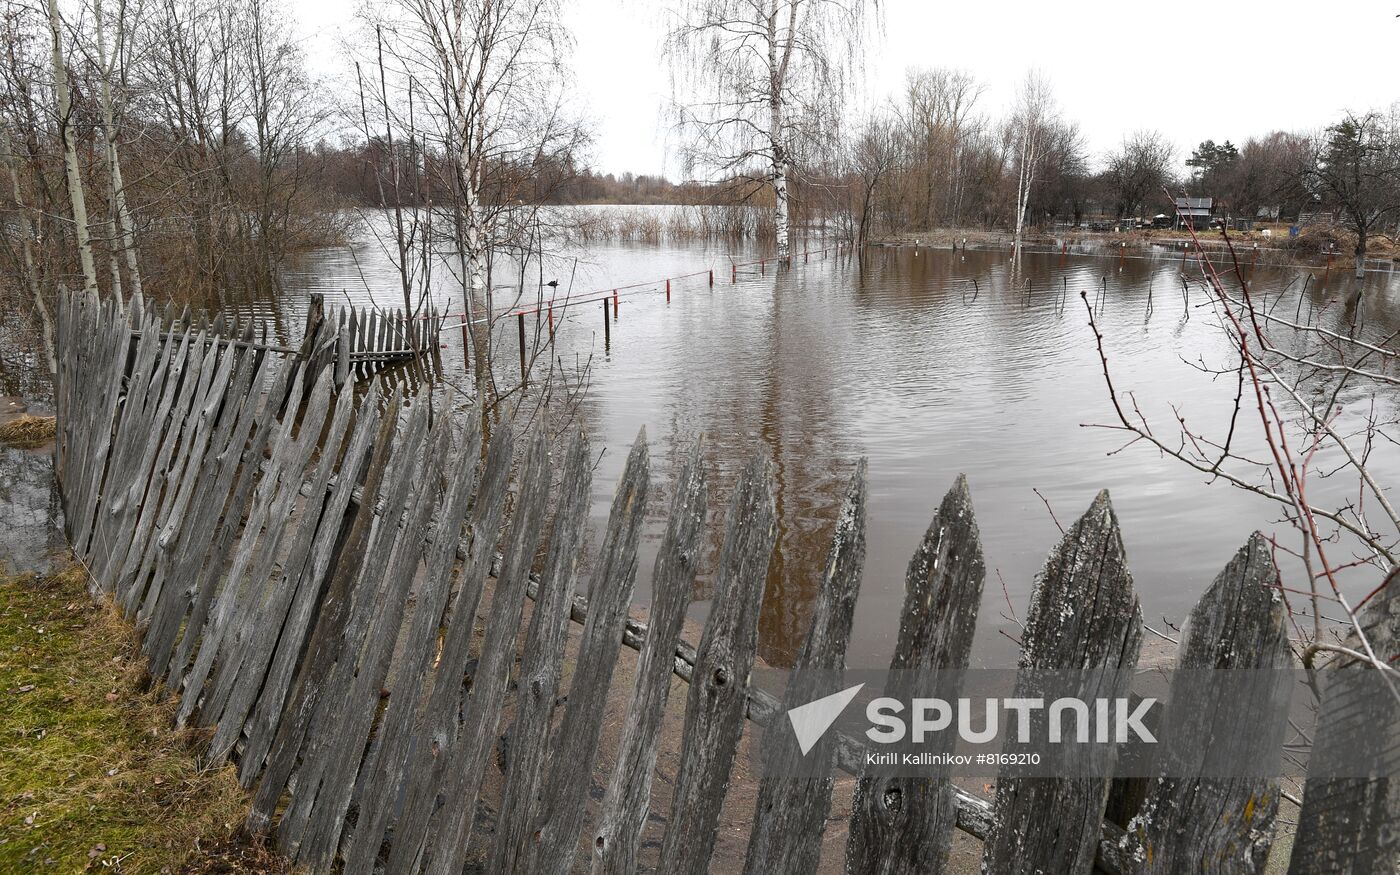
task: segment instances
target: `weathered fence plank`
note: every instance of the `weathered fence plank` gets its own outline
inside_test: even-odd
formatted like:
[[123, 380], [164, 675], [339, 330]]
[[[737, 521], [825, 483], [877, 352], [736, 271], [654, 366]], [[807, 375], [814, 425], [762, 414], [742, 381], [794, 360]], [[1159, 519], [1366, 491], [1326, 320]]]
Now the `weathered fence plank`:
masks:
[[681, 756], [672, 806], [660, 858], [660, 872], [698, 875], [707, 871], [714, 846], [720, 809], [743, 727], [747, 683], [756, 651], [757, 623], [776, 531], [775, 510], [770, 461], [760, 453], [748, 464], [741, 475], [726, 518], [724, 544], [715, 583], [714, 606], [698, 649], [687, 704]]
[[278, 723], [276, 733], [268, 750], [267, 763], [254, 795], [252, 806], [245, 825], [249, 832], [259, 834], [266, 832], [293, 770], [322, 691], [322, 682], [340, 656], [346, 626], [351, 612], [353, 592], [376, 522], [376, 504], [386, 483], [392, 483], [390, 464], [402, 398], [394, 393], [381, 420], [356, 514], [335, 566], [305, 655], [302, 659], [292, 691]]
[[[89, 549], [89, 567], [102, 590], [111, 594], [115, 583], [111, 575], [111, 557], [117, 549], [117, 544], [128, 531], [122, 522], [130, 516], [131, 496], [138, 486], [144, 486], [144, 474], [139, 467], [144, 447], [142, 436], [151, 434], [152, 425], [163, 391], [166, 370], [171, 354], [171, 341], [163, 342], [155, 331], [148, 331], [138, 342], [117, 428], [119, 437], [108, 464], [109, 472]], [[147, 316], [150, 325], [154, 325], [154, 316]]]
[[[284, 814], [284, 822], [297, 829], [299, 812], [306, 811], [305, 823], [300, 826], [295, 860], [315, 871], [328, 871], [334, 859], [346, 814], [407, 605], [410, 590], [426, 548], [429, 523], [440, 497], [440, 460], [446, 457], [448, 429], [438, 428], [413, 477], [412, 509], [404, 514], [402, 527], [381, 551], [389, 556], [382, 566], [371, 565], [363, 590], [366, 625], [359, 659], [343, 659], [327, 686], [333, 694], [322, 699], [326, 707], [307, 744], [291, 804]], [[319, 772], [320, 788], [313, 783]]]
[[576, 432], [566, 453], [557, 510], [549, 540], [549, 556], [539, 582], [538, 592], [526, 634], [518, 683], [514, 722], [510, 730], [505, 780], [492, 865], [493, 872], [522, 871], [535, 839], [551, 733], [569, 623], [569, 616], [587, 522], [591, 480], [589, 444], [580, 432]]
[[[1325, 685], [1310, 767], [1318, 776], [1307, 779], [1290, 864], [1290, 875], [1317, 873], [1392, 873], [1400, 871], [1400, 752], [1400, 705], [1392, 694], [1400, 685], [1392, 669], [1388, 683], [1378, 683], [1373, 665], [1340, 653], [1335, 662], [1317, 673]], [[1389, 667], [1400, 664], [1400, 573], [1394, 572], [1360, 615], [1361, 626], [1376, 658]], [[1369, 760], [1373, 765], [1369, 777], [1330, 777], [1340, 761], [1355, 763]], [[1363, 646], [1354, 631], [1343, 643], [1355, 652]]]
[[[326, 492], [356, 403], [347, 391], [337, 399], [321, 453], [311, 477], [311, 494], [302, 509], [287, 556], [269, 571], [269, 581], [260, 599], [249, 606], [248, 639], [239, 647], [240, 655], [225, 655], [225, 671], [217, 675], [201, 718], [217, 726], [208, 752], [212, 759], [225, 759], [243, 732], [245, 722], [266, 677], [266, 672], [278, 650], [289, 647], [300, 649], [305, 624], [297, 621], [318, 594], [319, 580], [312, 583], [299, 575], [323, 516]], [[367, 442], [370, 429], [363, 424], [359, 427], [360, 439]], [[316, 414], [309, 415], [307, 425], [319, 425]], [[321, 383], [333, 382], [333, 375], [324, 373]], [[338, 530], [341, 520], [338, 516], [329, 520]], [[304, 606], [302, 611], [294, 610], [294, 605]], [[371, 389], [370, 404], [375, 401]], [[309, 434], [304, 424], [303, 435]]]
[[600, 823], [594, 839], [593, 872], [597, 875], [629, 875], [636, 870], [636, 850], [649, 808], [652, 775], [655, 765], [660, 728], [670, 690], [677, 645], [696, 575], [706, 512], [707, 493], [702, 465], [701, 443], [698, 439], [676, 477], [667, 528], [656, 557], [652, 580], [653, 598], [650, 618], [638, 663], [637, 674], [615, 766], [605, 795]]
[[131, 536], [131, 542], [116, 578], [115, 590], [119, 596], [122, 608], [128, 614], [134, 614], [144, 593], [144, 581], [138, 578], [146, 551], [161, 515], [162, 498], [171, 474], [171, 465], [187, 424], [186, 412], [190, 409], [200, 378], [203, 360], [199, 336], [187, 335], [193, 342], [185, 345], [185, 359], [179, 371], [180, 385], [174, 397], [169, 421], [161, 417], [166, 426], [153, 459]]
[[[306, 371], [301, 368], [295, 377], [289, 403], [270, 442], [267, 468], [254, 490], [251, 511], [217, 599], [203, 631], [195, 663], [186, 678], [176, 723], [183, 725], [199, 707], [217, 658], [230, 652], [245, 637], [251, 621], [250, 604], [259, 599], [276, 554], [289, 510], [299, 491], [300, 479], [314, 446], [314, 438], [297, 439], [295, 431], [296, 399], [301, 398]], [[313, 393], [313, 414], [323, 418], [329, 404], [329, 379], [320, 379]], [[214, 680], [235, 670], [221, 662]], [[320, 421], [318, 417], [313, 430], [319, 433]]]
[[[450, 708], [460, 694], [473, 626], [501, 522], [514, 442], [510, 427], [498, 429], [491, 439], [472, 512], [468, 552], [439, 655], [436, 634], [450, 594], [447, 578], [458, 544], [444, 541], [435, 545], [435, 560], [440, 566], [419, 602], [396, 677], [390, 681], [390, 702], [380, 729], [384, 742], [366, 763], [356, 831], [346, 857], [346, 875], [371, 872], [401, 789], [429, 779], [409, 770], [414, 763], [426, 769], [433, 764], [430, 747], [445, 748], [456, 731], [456, 712]], [[421, 702], [435, 658], [442, 682], [432, 687], [426, 706]], [[453, 500], [463, 511], [469, 495], [460, 490]]]
[[336, 484], [318, 513], [307, 511], [293, 548], [284, 579], [294, 593], [264, 676], [259, 684], [257, 671], [249, 674], [241, 690], [237, 689], [223, 720], [234, 720], [244, 731], [247, 739], [239, 764], [240, 781], [249, 787], [262, 765], [283, 711], [299, 657], [311, 631], [316, 607], [324, 591], [334, 548], [343, 532], [345, 517], [354, 489], [364, 471], [372, 441], [380, 426], [379, 395], [377, 382], [370, 387], [343, 456]]
[[[351, 699], [357, 699], [357, 671], [361, 666], [362, 648], [367, 648], [372, 663], [364, 667], [366, 676], [375, 674], [377, 647], [392, 645], [409, 580], [397, 580], [389, 573], [401, 538], [414, 545], [420, 544], [428, 513], [419, 499], [428, 484], [423, 476], [425, 462], [432, 455], [423, 441], [434, 438], [428, 434], [428, 405], [419, 403], [411, 406], [386, 476], [387, 489], [373, 512], [378, 518], [350, 590], [351, 605], [342, 630], [337, 659], [326, 672], [316, 678], [320, 691], [300, 745], [300, 760], [290, 798], [274, 833], [280, 850], [295, 862], [301, 859], [301, 845], [316, 835], [310, 826], [323, 791], [338, 793], [323, 783], [339, 774], [337, 751], [353, 748], [357, 763], [364, 743], [346, 710]], [[388, 644], [369, 641], [370, 631], [392, 624]], [[317, 869], [315, 848], [306, 862]], [[376, 692], [383, 681], [380, 677], [372, 679]], [[366, 708], [373, 718], [372, 704]]]
[[[191, 610], [198, 595], [194, 585], [200, 574], [196, 563], [205, 556], [226, 502], [248, 432], [256, 415], [256, 399], [248, 396], [261, 382], [264, 357], [260, 352], [244, 348], [237, 351], [238, 369], [226, 391], [216, 430], [206, 451], [201, 468], [190, 472], [190, 505], [178, 521], [179, 527], [175, 543], [168, 548], [168, 574], [175, 583], [176, 591], [158, 606], [143, 640], [143, 649], [149, 658], [153, 677], [159, 680], [168, 669], [181, 623]], [[161, 533], [162, 539], [169, 537], [169, 531]], [[251, 337], [251, 327], [244, 336]]]
[[[1106, 491], [1100, 492], [1087, 512], [1072, 526], [1050, 556], [1033, 589], [1022, 639], [1021, 670], [1014, 695], [1019, 698], [1036, 698], [1035, 671], [1073, 669], [1085, 672], [1086, 678], [1077, 695], [1084, 701], [1126, 697], [1127, 678], [1136, 665], [1142, 631], [1139, 605], [1126, 564], [1118, 523]], [[994, 829], [984, 845], [983, 866], [988, 871], [1011, 873], [1061, 872], [1071, 875], [1090, 872], [1101, 833], [1109, 778], [1014, 777], [1003, 772], [997, 780]], [[1111, 775], [1113, 750], [1091, 750], [1080, 754], [1093, 763], [1085, 768], [1086, 774]], [[1072, 770], [1082, 764], [1073, 760], [1066, 765]]]
[[[956, 671], [966, 668], [973, 641], [985, 577], [985, 568], [967, 480], [960, 475], [945, 497], [910, 562], [906, 574], [906, 590], [895, 651], [889, 666], [894, 673], [888, 696], [903, 697], [917, 692], [912, 679], [920, 673], [938, 673], [941, 684], [952, 686], [937, 693], [956, 696]], [[861, 776], [855, 789], [847, 849], [847, 871], [855, 873], [939, 873], [946, 867], [958, 806], [947, 768], [922, 776]], [[938, 737], [926, 748], [934, 753], [948, 752], [952, 742]]]
[[231, 348], [213, 345], [205, 356], [200, 383], [189, 415], [194, 421], [186, 424], [186, 433], [193, 424], [193, 434], [187, 436], [183, 442], [162, 500], [161, 513], [157, 520], [156, 529], [146, 550], [137, 577], [146, 589], [136, 614], [138, 625], [147, 625], [161, 604], [171, 560], [169, 552], [195, 490], [195, 484], [203, 467], [204, 456], [217, 426], [217, 418], [233, 375], [236, 356]]
[[149, 489], [156, 461], [186, 365], [190, 357], [190, 335], [184, 332], [178, 340], [173, 337], [169, 340], [156, 379], [160, 381], [160, 398], [144, 433], [128, 433], [127, 439], [140, 443], [144, 439], [136, 469], [124, 494], [118, 495], [109, 512], [113, 513], [113, 538], [110, 552], [96, 561], [95, 572], [120, 605], [125, 605], [128, 594], [122, 587], [120, 572], [132, 547], [144, 499]]
[[[428, 792], [413, 795], [414, 809], [407, 808], [397, 827], [389, 863], [390, 871], [404, 871], [420, 856], [426, 872], [454, 875], [462, 871], [482, 777], [495, 740], [496, 727], [514, 653], [531, 562], [541, 541], [542, 523], [550, 489], [550, 473], [545, 435], [537, 424], [522, 463], [520, 498], [510, 528], [504, 562], [494, 590], [479, 662], [462, 707], [464, 718], [454, 743], [439, 756], [441, 777]], [[439, 793], [447, 803], [432, 811], [433, 798]], [[459, 684], [459, 678], [446, 678], [439, 674], [439, 683]]]
[[[804, 875], [817, 869], [833, 786], [833, 739], [823, 737], [806, 754], [812, 763], [824, 764], [821, 777], [793, 777], [804, 757], [795, 735], [777, 727], [764, 735], [763, 770], [744, 869], [745, 875]], [[859, 460], [838, 516], [809, 632], [792, 670], [797, 673], [785, 688], [784, 709], [795, 708], [813, 699], [818, 690], [815, 672], [830, 676], [843, 673], [865, 556], [866, 459]]]
[[570, 871], [586, 816], [587, 794], [608, 694], [635, 583], [637, 554], [650, 483], [650, 461], [645, 428], [637, 435], [616, 490], [600, 556], [589, 593], [591, 610], [584, 626], [578, 659], [559, 735], [560, 744], [550, 753], [552, 778], [545, 792], [542, 806], [536, 810], [542, 833], [531, 868], [535, 871], [566, 874]]
[[[1234, 763], [1247, 761], [1258, 747], [1279, 750], [1288, 714], [1278, 708], [1279, 695], [1292, 680], [1283, 672], [1291, 663], [1283, 602], [1275, 586], [1278, 576], [1266, 538], [1257, 531], [1214, 581], [1189, 615], [1164, 720], [1166, 743], [1158, 753], [1160, 775], [1220, 774]], [[1141, 871], [1168, 875], [1175, 872], [1262, 873], [1268, 858], [1279, 795], [1277, 781], [1254, 778], [1163, 778], [1152, 781], [1141, 811], [1129, 824], [1129, 833], [1141, 842]], [[1225, 681], [1202, 670], [1248, 671], [1277, 670], [1283, 690], [1260, 676], [1243, 677], [1227, 711], [1213, 706]]]
[[[302, 370], [294, 360], [287, 360], [277, 371], [273, 386], [262, 399], [261, 406], [255, 406], [250, 395], [249, 408], [257, 413], [249, 420], [241, 420], [225, 452], [221, 477], [231, 479], [233, 483], [227, 506], [231, 510], [222, 516], [206, 550], [194, 550], [189, 557], [190, 587], [194, 594], [184, 633], [178, 643], [167, 670], [167, 685], [173, 691], [189, 685], [190, 661], [203, 639], [210, 611], [219, 593], [218, 589], [237, 545], [237, 538], [262, 471], [264, 454], [278, 430], [277, 417], [291, 391], [300, 386], [296, 379]], [[238, 438], [247, 434], [246, 444]]]

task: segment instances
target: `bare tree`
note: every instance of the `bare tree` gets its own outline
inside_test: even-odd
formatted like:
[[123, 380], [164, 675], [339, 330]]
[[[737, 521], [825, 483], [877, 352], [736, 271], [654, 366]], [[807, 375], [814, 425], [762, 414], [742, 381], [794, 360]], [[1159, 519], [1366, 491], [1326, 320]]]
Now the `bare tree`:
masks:
[[[524, 302], [535, 302], [545, 281], [541, 275], [534, 294], [526, 297], [526, 264], [533, 259], [542, 273], [539, 204], [548, 198], [542, 187], [585, 141], [582, 125], [568, 109], [564, 57], [569, 44], [556, 0], [402, 0], [375, 9], [367, 18], [377, 85], [361, 88], [361, 124], [367, 137], [381, 138], [377, 148], [385, 163], [374, 169], [381, 202], [394, 208], [388, 254], [399, 266], [407, 307], [410, 259], [419, 259], [417, 296], [425, 293], [431, 256], [440, 256], [461, 289], [476, 390], [484, 415], [524, 386], [501, 387], [492, 363], [493, 323]], [[517, 282], [507, 285], [492, 281], [497, 258], [514, 260]], [[413, 216], [405, 218], [400, 207], [412, 203]], [[496, 294], [504, 287], [512, 291], [503, 301]]]
[[883, 113], [876, 113], [867, 120], [851, 149], [851, 168], [859, 182], [859, 193], [857, 233], [857, 246], [863, 246], [868, 239], [875, 217], [874, 211], [876, 191], [896, 166], [900, 158], [899, 138], [895, 120]]
[[51, 62], [54, 81], [55, 104], [59, 137], [63, 147], [65, 173], [76, 242], [86, 291], [96, 293], [98, 284], [88, 225], [88, 216], [73, 122], [73, 110], [63, 43], [64, 24], [58, 8], [57, 0], [48, 0], [47, 7], [48, 21], [52, 39], [51, 50]]
[[1355, 277], [1364, 277], [1368, 237], [1400, 213], [1400, 104], [1387, 114], [1370, 112], [1360, 116], [1350, 113], [1341, 121], [1329, 127], [1316, 144], [1313, 164], [1308, 173], [1309, 180], [1325, 201], [1341, 209], [1351, 230], [1355, 235]]
[[919, 159], [923, 180], [922, 226], [930, 229], [945, 222], [956, 225], [960, 217], [964, 187], [959, 165], [969, 135], [982, 125], [972, 114], [984, 88], [970, 73], [943, 68], [908, 70], [906, 75], [904, 119], [910, 152]]
[[1036, 180], [1036, 170], [1047, 144], [1059, 122], [1058, 111], [1049, 83], [1038, 71], [1028, 72], [1019, 92], [1015, 110], [1010, 121], [1010, 135], [1012, 139], [1017, 177], [1017, 189], [1014, 217], [1014, 252], [1020, 254], [1027, 207], [1030, 201], [1032, 188]]
[[[113, 22], [115, 31], [113, 48], [109, 57], [106, 39], [107, 23], [102, 0], [93, 0], [93, 7], [98, 73], [101, 85], [100, 90], [104, 155], [108, 172], [112, 215], [109, 224], [112, 228], [113, 242], [122, 253], [132, 296], [142, 295], [143, 288], [132, 218], [128, 203], [118, 144], [119, 130], [118, 121], [122, 96], [119, 80], [122, 68], [121, 61], [126, 49], [127, 29], [127, 0], [119, 0]], [[114, 286], [120, 296], [120, 271], [114, 259], [112, 272]]]
[[1117, 215], [1121, 217], [1134, 217], [1150, 197], [1172, 184], [1172, 167], [1176, 149], [1163, 134], [1154, 130], [1139, 130], [1124, 139], [1121, 146], [1106, 158], [1106, 180], [1114, 199]]
[[674, 109], [679, 128], [688, 139], [686, 157], [688, 171], [700, 166], [719, 175], [746, 178], [772, 191], [774, 226], [778, 258], [787, 259], [791, 247], [790, 183], [806, 154], [833, 138], [833, 124], [857, 70], [869, 10], [878, 10], [876, 0], [680, 0], [674, 10], [676, 21], [664, 42], [677, 94]]

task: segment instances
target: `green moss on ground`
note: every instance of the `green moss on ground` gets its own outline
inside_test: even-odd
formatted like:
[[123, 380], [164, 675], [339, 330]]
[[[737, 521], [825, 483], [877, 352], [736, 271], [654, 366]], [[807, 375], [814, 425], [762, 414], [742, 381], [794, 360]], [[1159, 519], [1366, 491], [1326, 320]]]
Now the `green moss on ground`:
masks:
[[240, 841], [236, 834], [249, 804], [232, 768], [201, 769], [194, 734], [171, 729], [175, 701], [149, 689], [134, 630], [109, 606], [96, 605], [87, 594], [82, 569], [70, 568], [46, 578], [0, 576], [0, 872], [110, 870], [141, 873], [287, 871], [285, 863], [259, 846]]

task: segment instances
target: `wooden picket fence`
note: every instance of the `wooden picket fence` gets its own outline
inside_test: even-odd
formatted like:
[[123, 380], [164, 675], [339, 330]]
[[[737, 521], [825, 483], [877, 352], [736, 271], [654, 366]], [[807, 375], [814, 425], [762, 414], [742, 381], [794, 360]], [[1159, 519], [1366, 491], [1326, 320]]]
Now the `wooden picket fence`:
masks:
[[[428, 405], [372, 380], [366, 392], [344, 386], [342, 321], [311, 317], [302, 347], [286, 355], [190, 326], [176, 330], [142, 307], [76, 294], [60, 301], [57, 462], [68, 534], [98, 593], [112, 598], [140, 626], [153, 680], [180, 697], [177, 722], [207, 728], [211, 761], [231, 759], [253, 796], [247, 824], [308, 871], [460, 873], [469, 862], [489, 872], [633, 873], [643, 861], [663, 873], [706, 873], [745, 720], [772, 725], [811, 692], [791, 684], [782, 701], [748, 684], [776, 521], [771, 465], [761, 453], [745, 466], [727, 506], [711, 611], [697, 647], [680, 638], [705, 541], [707, 485], [697, 441], [671, 483], [668, 522], [656, 557], [649, 624], [629, 618], [642, 524], [652, 485], [645, 433], [630, 449], [585, 597], [578, 595], [594, 454], [579, 431], [551, 449], [538, 424], [520, 433], [507, 422], [482, 439], [478, 417], [429, 417]], [[990, 801], [955, 788], [947, 775], [886, 779], [863, 775], [861, 742], [832, 732], [808, 756], [828, 758], [857, 780], [845, 864], [852, 873], [945, 872], [954, 827], [983, 839], [986, 872], [1260, 872], [1271, 845], [1280, 791], [1275, 781], [1217, 780], [1002, 779]], [[1024, 667], [1133, 668], [1143, 628], [1115, 514], [1102, 493], [1050, 554], [1024, 621]], [[893, 668], [937, 670], [967, 666], [986, 574], [967, 482], [958, 477], [910, 561]], [[1267, 543], [1256, 534], [1225, 567], [1195, 609], [1178, 657], [1184, 667], [1255, 668], [1287, 664], [1285, 616]], [[1290, 872], [1395, 872], [1400, 781], [1309, 780]], [[816, 869], [834, 782], [763, 777], [743, 868], [746, 873], [806, 873]], [[799, 669], [843, 670], [865, 551], [865, 463], [859, 463], [844, 498]], [[1396, 725], [1394, 702], [1359, 701], [1347, 683], [1364, 665], [1330, 667], [1317, 754], [1333, 745], [1395, 757], [1378, 725]], [[671, 674], [689, 681], [677, 775], [659, 849], [642, 846]], [[640, 651], [625, 724], [600, 804], [590, 792], [620, 645]], [[1164, 719], [1190, 726], [1195, 748], [1163, 752], [1179, 761], [1228, 743], [1215, 716], [1174, 700]], [[1400, 652], [1400, 600], [1391, 586], [1368, 607], [1372, 645], [1388, 660]], [[513, 718], [499, 793], [483, 790], [508, 700]], [[765, 759], [778, 765], [800, 757], [791, 732], [763, 734]], [[583, 624], [567, 700], [559, 705], [569, 622]], [[518, 653], [526, 597], [535, 601]], [[478, 642], [477, 618], [486, 592], [490, 602]], [[495, 810], [494, 826], [478, 821], [479, 806]]]
[[[359, 377], [366, 377], [385, 367], [429, 355], [439, 348], [443, 318], [435, 307], [428, 307], [422, 315], [406, 314], [402, 309], [382, 310], [376, 308], [351, 306], [338, 309], [333, 317], [340, 337], [337, 353], [337, 362], [344, 361]], [[311, 308], [324, 306], [318, 296], [313, 296]]]

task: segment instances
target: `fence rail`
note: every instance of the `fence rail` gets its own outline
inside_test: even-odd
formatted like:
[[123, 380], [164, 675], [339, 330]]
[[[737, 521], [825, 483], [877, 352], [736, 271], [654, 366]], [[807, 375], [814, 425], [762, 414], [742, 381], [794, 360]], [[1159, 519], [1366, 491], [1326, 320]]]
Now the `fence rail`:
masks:
[[[308, 871], [459, 873], [470, 859], [492, 871], [632, 873], [643, 856], [666, 872], [708, 872], [744, 721], [771, 724], [809, 692], [795, 685], [780, 700], [748, 684], [776, 520], [771, 465], [760, 453], [747, 465], [727, 505], [713, 607], [697, 647], [679, 637], [706, 525], [706, 480], [697, 443], [679, 470], [656, 563], [651, 623], [628, 618], [651, 472], [645, 432], [631, 448], [585, 598], [575, 594], [589, 508], [591, 446], [580, 432], [551, 450], [537, 424], [520, 434], [507, 422], [483, 437], [475, 416], [463, 427], [372, 378], [366, 393], [349, 391], [347, 338], [391, 335], [356, 312], [325, 319], [314, 308], [296, 354], [271, 355], [248, 324], [233, 337], [88, 294], [60, 300], [57, 467], [71, 546], [91, 571], [95, 592], [112, 597], [140, 626], [153, 678], [180, 697], [177, 720], [209, 729], [209, 758], [234, 760], [253, 797], [247, 823]], [[946, 872], [952, 828], [983, 838], [988, 872], [1261, 872], [1273, 839], [1278, 784], [1156, 779], [1118, 810], [1129, 831], [1103, 821], [1116, 786], [1107, 779], [1003, 779], [991, 801], [961, 791], [942, 773], [919, 779], [863, 776], [861, 742], [833, 733], [813, 750], [858, 778], [845, 865], [858, 873]], [[1114, 511], [1105, 492], [1065, 534], [1037, 581], [1023, 639], [1025, 665], [1128, 668], [1136, 664], [1142, 622]], [[970, 491], [957, 477], [909, 564], [893, 668], [932, 670], [966, 667], [985, 575]], [[1178, 659], [1183, 666], [1260, 667], [1287, 658], [1270, 551], [1257, 535], [1229, 562], [1195, 609]], [[1381, 779], [1308, 782], [1290, 872], [1394, 872], [1399, 858], [1400, 786]], [[752, 873], [808, 873], [818, 862], [833, 782], [762, 780], [743, 869]], [[800, 668], [843, 669], [865, 552], [865, 468], [857, 464], [840, 513]], [[689, 682], [674, 793], [659, 849], [642, 845], [671, 673]], [[1378, 762], [1395, 754], [1369, 726], [1398, 717], [1384, 702], [1358, 703], [1345, 665], [1328, 669], [1323, 722], [1337, 725], [1322, 744], [1371, 745]], [[620, 644], [640, 650], [626, 724], [601, 801], [590, 804], [589, 789]], [[1367, 606], [1372, 644], [1386, 660], [1400, 653], [1400, 597], [1392, 586]], [[566, 701], [559, 700], [568, 622], [584, 626]], [[1174, 689], [1167, 716], [1222, 744], [1185, 703], [1189, 691]], [[484, 781], [507, 712], [513, 724], [498, 791]], [[764, 733], [764, 757], [795, 758], [789, 733]], [[525, 598], [535, 600], [516, 667]], [[477, 819], [480, 805], [497, 811], [493, 824]], [[413, 327], [427, 346], [435, 329]]]

